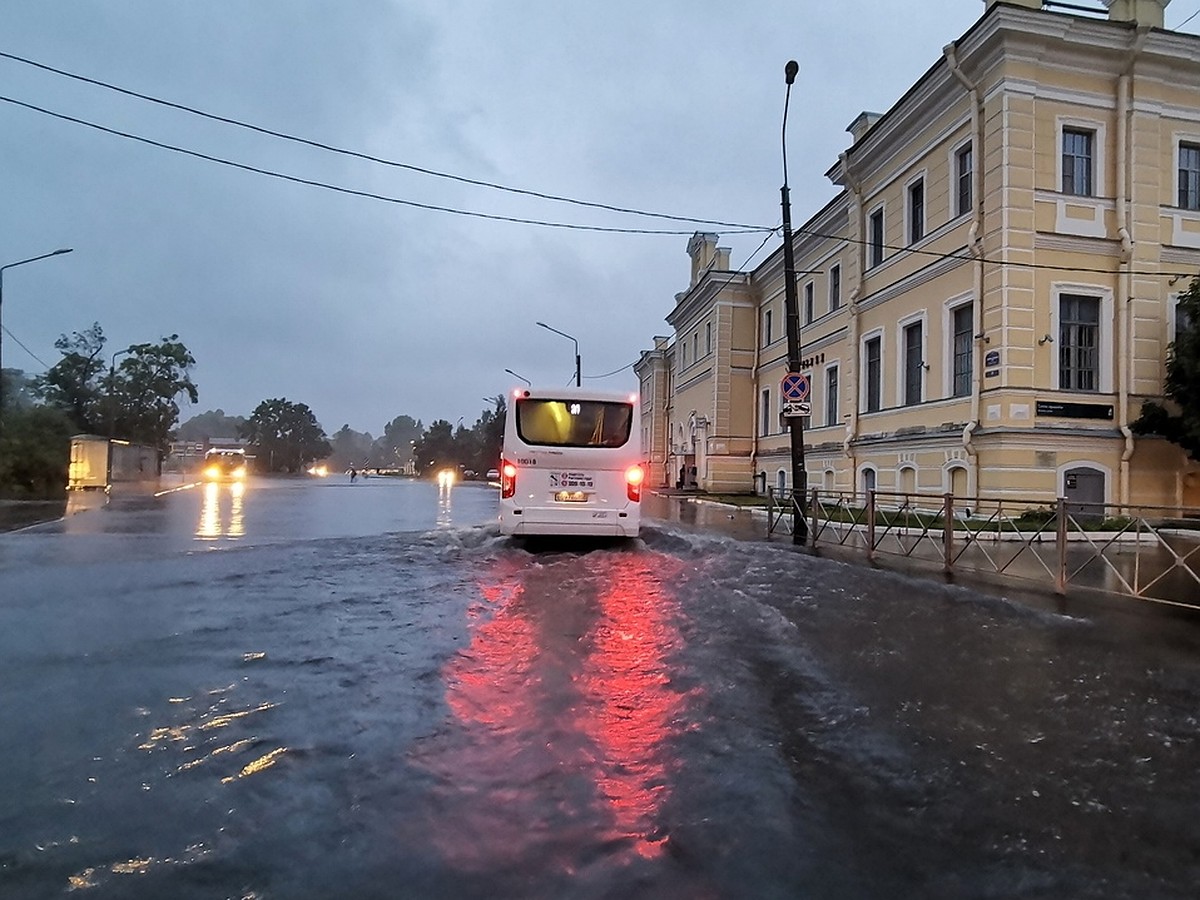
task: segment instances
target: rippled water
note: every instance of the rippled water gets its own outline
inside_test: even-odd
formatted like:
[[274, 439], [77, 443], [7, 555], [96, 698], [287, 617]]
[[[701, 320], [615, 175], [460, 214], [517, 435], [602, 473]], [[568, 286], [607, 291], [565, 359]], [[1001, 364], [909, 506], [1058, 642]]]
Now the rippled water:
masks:
[[[418, 511], [388, 512], [399, 493], [356, 494], [354, 515], [310, 526], [339, 536], [305, 535], [302, 517], [336, 495], [277, 495], [284, 520], [264, 525], [246, 500], [243, 535], [204, 535], [203, 498], [168, 501], [53, 533], [0, 538], [0, 897], [671, 897], [1191, 897], [1200, 878], [1199, 783], [1196, 774], [1200, 672], [1196, 622], [1168, 615], [1068, 616], [970, 592], [661, 523], [631, 545], [522, 547], [497, 535], [489, 494], [403, 495]], [[389, 515], [403, 527], [379, 534]]]

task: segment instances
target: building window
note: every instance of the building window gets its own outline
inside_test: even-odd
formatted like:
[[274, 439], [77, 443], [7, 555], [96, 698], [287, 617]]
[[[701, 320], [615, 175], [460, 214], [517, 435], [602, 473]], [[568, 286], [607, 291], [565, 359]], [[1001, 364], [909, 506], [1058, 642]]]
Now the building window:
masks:
[[956, 211], [959, 216], [966, 214], [973, 208], [973, 145], [969, 143], [957, 151], [955, 158], [955, 170], [957, 206]]
[[1174, 352], [1174, 347], [1178, 346], [1184, 334], [1189, 328], [1191, 324], [1190, 318], [1186, 310], [1181, 306], [1176, 298], [1174, 309], [1174, 329], [1172, 337], [1172, 352]]
[[772, 310], [768, 309], [764, 311], [763, 322], [763, 345], [768, 347], [773, 341], [773, 317]]
[[687, 348], [686, 340], [681, 342], [681, 368], [685, 369], [688, 365]]
[[839, 376], [838, 367], [832, 366], [826, 368], [825, 425], [830, 426], [839, 424]]
[[884, 259], [884, 211], [881, 207], [870, 215], [869, 226], [870, 262], [871, 267], [880, 265]]
[[918, 322], [906, 326], [903, 331], [904, 345], [904, 405], [915, 405], [921, 403], [924, 364], [922, 347], [923, 341], [922, 323]]
[[692, 350], [692, 357], [694, 362], [699, 360], [698, 343], [698, 333], [693, 335]]
[[969, 396], [972, 388], [974, 353], [974, 342], [973, 305], [965, 304], [954, 309], [952, 313], [953, 344], [952, 348], [953, 366], [953, 397]]
[[1200, 146], [1182, 143], [1179, 146], [1178, 187], [1178, 206], [1185, 209], [1194, 210], [1200, 210]]
[[1064, 294], [1060, 296], [1059, 337], [1059, 389], [1081, 391], [1099, 391], [1099, 365], [1100, 297]]
[[1094, 196], [1094, 171], [1093, 166], [1095, 131], [1064, 127], [1062, 133], [1062, 193], [1078, 196]]
[[839, 264], [835, 264], [830, 268], [829, 277], [829, 309], [831, 312], [840, 308], [841, 304], [841, 269]]
[[770, 435], [770, 389], [762, 390], [761, 396], [760, 411], [760, 435]]
[[706, 354], [712, 354], [712, 327], [711, 323], [706, 323], [705, 327], [706, 345]]
[[881, 407], [882, 351], [882, 337], [874, 337], [864, 342], [864, 351], [866, 403], [866, 412], [877, 412]]
[[809, 324], [813, 321], [815, 312], [814, 307], [814, 285], [812, 281], [805, 284], [804, 295], [804, 318], [805, 324]]
[[910, 244], [916, 243], [923, 239], [925, 232], [925, 196], [923, 179], [919, 179], [908, 186], [908, 238]]
[[861, 473], [862, 487], [864, 494], [875, 492], [877, 480], [875, 470], [871, 468], [864, 468]]

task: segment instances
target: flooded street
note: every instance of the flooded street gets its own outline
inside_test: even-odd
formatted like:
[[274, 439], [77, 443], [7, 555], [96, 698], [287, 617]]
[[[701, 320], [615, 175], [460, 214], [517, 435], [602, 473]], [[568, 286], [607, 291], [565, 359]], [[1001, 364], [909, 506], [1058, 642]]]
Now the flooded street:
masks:
[[798, 553], [788, 545], [752, 541], [754, 523], [743, 515], [655, 501], [641, 540], [626, 545], [526, 547], [498, 536], [494, 490], [374, 478], [365, 482], [253, 482], [242, 491], [197, 488], [79, 513], [55, 524], [0, 537], [0, 896], [126, 898], [558, 898], [1193, 897], [1200, 878], [1200, 618], [1152, 607], [1055, 609]]

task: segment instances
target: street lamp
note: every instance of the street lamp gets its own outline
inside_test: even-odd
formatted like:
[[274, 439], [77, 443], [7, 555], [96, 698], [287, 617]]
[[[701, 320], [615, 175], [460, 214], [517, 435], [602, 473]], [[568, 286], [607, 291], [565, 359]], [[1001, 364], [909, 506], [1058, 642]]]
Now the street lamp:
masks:
[[523, 376], [522, 376], [510, 369], [506, 368], [504, 371], [509, 374], [522, 381], [526, 383], [526, 385], [531, 387], [532, 385], [531, 381]]
[[[781, 133], [783, 184], [781, 192], [785, 292], [785, 309], [789, 374], [799, 375], [801, 367], [800, 330], [791, 222], [790, 200], [787, 173], [786, 127], [791, 88], [799, 69], [798, 63], [792, 59], [785, 66], [786, 91]], [[807, 483], [804, 456], [804, 441], [802, 417], [793, 415], [788, 417], [790, 436], [793, 494], [792, 511], [792, 526], [793, 544], [805, 545], [807, 541], [808, 531], [804, 511], [806, 503]]]
[[116, 403], [115, 390], [115, 361], [118, 356], [131, 353], [132, 349], [118, 350], [112, 354], [108, 379], [108, 400], [109, 422], [109, 437], [111, 441], [115, 436]]
[[[74, 248], [63, 248], [48, 253], [0, 266], [0, 318], [2, 316], [3, 274], [4, 270], [66, 253], [72, 252]], [[2, 357], [0, 357], [0, 420], [2, 420], [3, 410], [3, 374]], [[0, 319], [0, 335], [2, 335], [2, 317]], [[0, 343], [2, 343], [2, 337], [0, 337]]]
[[537, 325], [566, 338], [572, 341], [575, 347], [575, 378], [577, 387], [581, 387], [581, 359], [579, 354], [578, 341], [572, 336], [550, 326], [538, 320]]

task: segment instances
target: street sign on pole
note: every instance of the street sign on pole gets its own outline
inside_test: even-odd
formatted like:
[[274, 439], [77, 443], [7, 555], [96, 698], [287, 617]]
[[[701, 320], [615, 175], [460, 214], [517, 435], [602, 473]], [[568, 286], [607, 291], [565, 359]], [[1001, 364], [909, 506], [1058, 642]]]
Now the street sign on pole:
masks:
[[788, 373], [780, 382], [781, 399], [786, 402], [800, 402], [808, 399], [810, 392], [810, 383], [807, 375], [800, 373]]
[[787, 402], [785, 401], [782, 406], [782, 413], [783, 417], [787, 418], [806, 417], [811, 415], [811, 403], [807, 401], [797, 402], [799, 401]]

